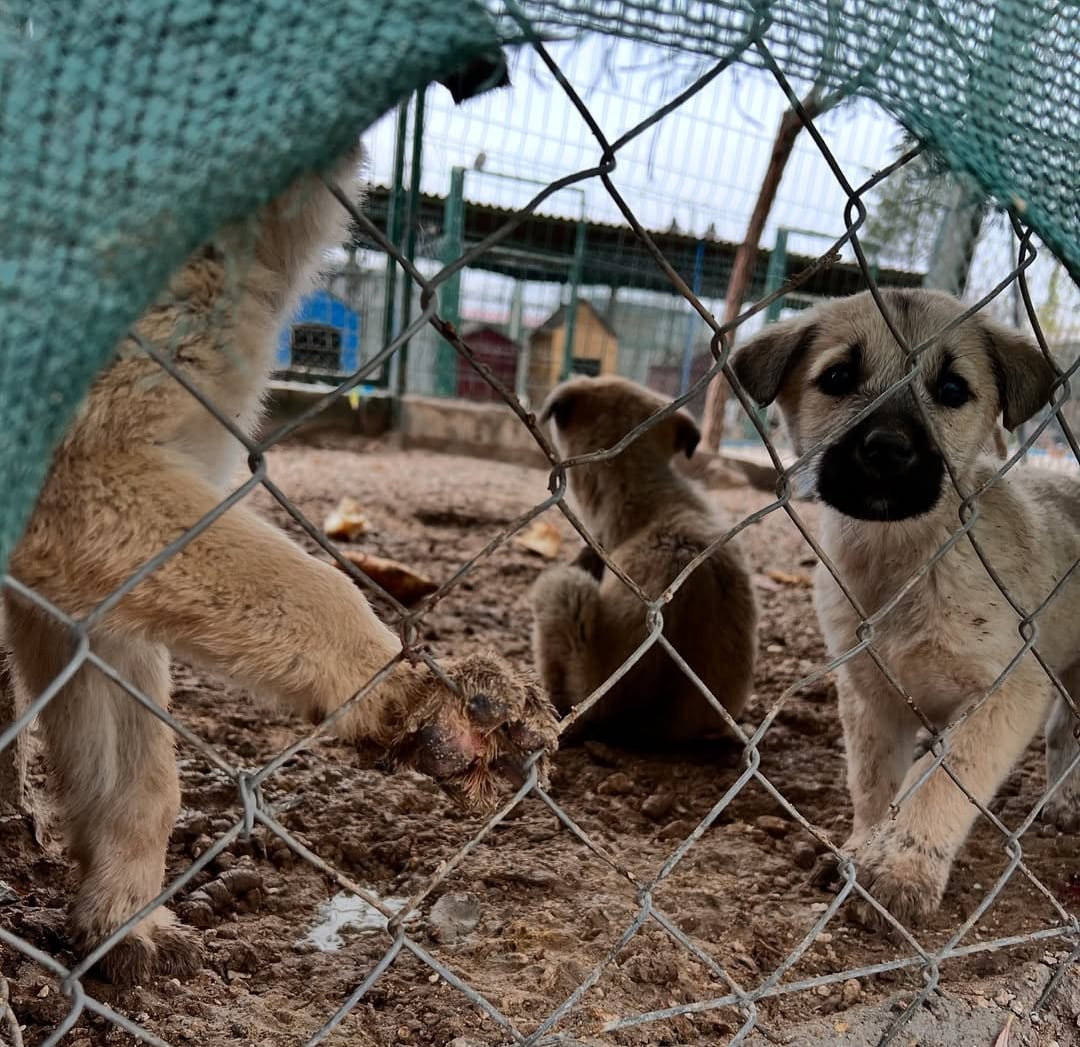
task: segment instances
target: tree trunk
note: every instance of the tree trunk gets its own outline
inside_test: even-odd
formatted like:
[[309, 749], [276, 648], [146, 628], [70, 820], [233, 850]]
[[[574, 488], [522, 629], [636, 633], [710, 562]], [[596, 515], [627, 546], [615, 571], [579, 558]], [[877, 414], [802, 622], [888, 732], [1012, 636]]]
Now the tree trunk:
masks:
[[[754, 277], [760, 240], [797, 138], [804, 125], [798, 113], [790, 108], [782, 116], [774, 141], [771, 156], [760, 187], [756, 203], [748, 223], [744, 239], [737, 249], [725, 296], [724, 324], [732, 323], [739, 314]], [[724, 417], [728, 390], [726, 380], [719, 374], [710, 384], [707, 390], [702, 440], [704, 448], [716, 451], [723, 437]], [[802, 101], [802, 107], [808, 117], [813, 118], [821, 112], [821, 106], [817, 90], [812, 90]], [[728, 335], [729, 343], [733, 346], [736, 332], [732, 330]]]
[[969, 178], [962, 176], [957, 178], [933, 248], [930, 266], [922, 285], [937, 289], [962, 297], [968, 284], [973, 257], [987, 210], [987, 198]]

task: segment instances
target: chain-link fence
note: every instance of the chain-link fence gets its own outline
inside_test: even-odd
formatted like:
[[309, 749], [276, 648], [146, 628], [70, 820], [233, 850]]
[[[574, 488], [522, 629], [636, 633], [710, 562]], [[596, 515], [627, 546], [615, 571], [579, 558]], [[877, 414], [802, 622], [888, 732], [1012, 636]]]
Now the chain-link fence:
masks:
[[[251, 476], [162, 549], [88, 614], [71, 615], [48, 601], [17, 576], [4, 577], [4, 591], [65, 631], [73, 652], [54, 679], [13, 716], [0, 733], [0, 750], [11, 753], [28, 738], [32, 722], [78, 673], [96, 673], [124, 690], [141, 716], [155, 717], [173, 731], [181, 748], [223, 792], [232, 790], [234, 813], [193, 830], [199, 839], [188, 860], [171, 855], [166, 887], [154, 897], [137, 899], [138, 907], [84, 955], [73, 958], [56, 929], [34, 921], [20, 923], [19, 913], [41, 905], [32, 888], [22, 892], [2, 886], [5, 921], [0, 931], [6, 975], [19, 983], [21, 996], [0, 996], [0, 1034], [13, 1043], [116, 1042], [126, 1034], [141, 1042], [160, 1044], [174, 1038], [207, 1042], [385, 1042], [443, 1043], [427, 1028], [425, 992], [450, 994], [448, 1008], [477, 1019], [455, 1043], [569, 1044], [579, 1042], [639, 1043], [785, 1041], [788, 1013], [770, 1011], [784, 998], [823, 1000], [832, 994], [839, 1008], [828, 1022], [839, 1042], [900, 1043], [926, 1007], [940, 1007], [950, 965], [984, 956], [1038, 955], [1046, 967], [1037, 997], [1021, 1015], [1028, 1024], [1045, 1012], [1061, 982], [1070, 974], [1080, 946], [1073, 885], [1062, 871], [1075, 857], [1073, 849], [1047, 862], [1050, 847], [1072, 847], [1060, 837], [1030, 855], [1029, 842], [1036, 837], [1040, 812], [1078, 770], [1080, 746], [1058, 761], [1056, 779], [1034, 788], [1035, 800], [1015, 817], [1005, 817], [988, 797], [970, 786], [966, 770], [953, 766], [958, 739], [963, 753], [965, 723], [994, 704], [1015, 671], [1037, 661], [1055, 695], [1078, 723], [1080, 714], [1068, 689], [1060, 652], [1046, 653], [1039, 646], [1039, 618], [1066, 587], [1080, 560], [1056, 575], [1054, 585], [1034, 602], [1022, 603], [1005, 583], [975, 530], [981, 503], [1008, 472], [1020, 467], [1026, 452], [1053, 426], [1075, 456], [1080, 454], [1066, 416], [1075, 361], [1057, 361], [1048, 344], [1029, 290], [1028, 274], [1037, 257], [1037, 243], [1018, 218], [1010, 219], [1015, 255], [1008, 266], [1000, 266], [991, 285], [959, 316], [918, 345], [907, 345], [893, 319], [891, 300], [881, 294], [877, 270], [864, 249], [862, 234], [868, 216], [867, 201], [875, 190], [920, 155], [914, 148], [868, 179], [852, 182], [764, 43], [758, 43], [759, 56], [826, 162], [845, 200], [843, 233], [827, 248], [765, 293], [763, 286], [733, 323], [722, 324], [694, 286], [694, 251], [684, 251], [677, 263], [668, 254], [679, 238], [673, 233], [666, 244], [647, 230], [619, 190], [616, 169], [620, 152], [724, 72], [728, 63], [706, 71], [671, 100], [612, 140], [598, 123], [547, 47], [535, 39], [531, 45], [544, 69], [592, 131], [596, 160], [543, 186], [520, 208], [484, 212], [488, 231], [464, 237], [463, 178], [440, 205], [454, 226], [452, 200], [458, 199], [458, 232], [440, 230], [438, 250], [406, 249], [367, 210], [355, 208], [338, 188], [334, 191], [355, 222], [353, 253], [335, 280], [353, 284], [321, 304], [332, 310], [335, 301], [356, 302], [355, 314], [366, 319], [347, 343], [334, 344], [330, 330], [350, 330], [348, 316], [329, 323], [312, 307], [281, 346], [278, 361], [294, 377], [302, 373], [336, 385], [292, 419], [253, 439], [187, 377], [171, 345], [137, 337], [138, 347], [160, 365], [162, 382], [178, 382], [206, 409], [206, 426], [222, 426], [244, 448]], [[615, 675], [564, 719], [563, 728], [582, 718], [654, 646], [667, 652], [674, 672], [685, 673], [738, 739], [740, 769], [724, 778], [721, 793], [707, 803], [684, 807], [694, 815], [665, 824], [665, 835], [652, 840], [651, 848], [664, 847], [664, 856], [644, 871], [622, 849], [628, 841], [605, 832], [590, 815], [591, 792], [574, 794], [565, 779], [545, 788], [533, 757], [523, 783], [491, 816], [477, 821], [449, 821], [461, 830], [459, 839], [431, 841], [438, 860], [430, 860], [422, 841], [408, 841], [410, 874], [408, 896], [392, 900], [369, 889], [348, 867], [366, 869], [363, 838], [348, 852], [334, 842], [330, 857], [306, 839], [302, 819], [294, 816], [305, 800], [280, 783], [349, 710], [364, 702], [401, 661], [412, 660], [443, 672], [424, 644], [443, 605], [474, 591], [483, 567], [548, 510], [555, 510], [639, 600], [648, 637]], [[988, 480], [973, 490], [958, 488], [959, 515], [924, 562], [912, 563], [906, 580], [871, 609], [863, 605], [845, 574], [824, 551], [811, 506], [797, 499], [796, 480], [819, 459], [820, 443], [795, 456], [781, 456], [770, 428], [732, 371], [730, 355], [734, 332], [781, 300], [791, 300], [833, 266], [840, 251], [849, 250], [862, 281], [902, 347], [908, 365], [904, 374], [826, 437], [831, 441], [850, 431], [879, 406], [908, 391], [920, 377], [919, 362], [949, 330], [1015, 291], [1021, 326], [1029, 330], [1055, 371], [1051, 409], [1038, 417]], [[296, 737], [295, 723], [285, 720], [276, 754], [252, 767], [227, 754], [228, 732], [207, 733], [191, 726], [182, 709], [172, 713], [113, 665], [96, 643], [95, 627], [139, 585], [153, 586], [155, 572], [201, 535], [215, 528], [230, 509], [256, 492], [299, 536], [311, 541], [376, 597], [403, 643], [402, 653], [367, 680], [357, 680], [354, 697], [317, 727]], [[285, 445], [308, 422], [366, 385], [389, 384], [389, 365], [410, 342], [415, 354], [432, 356], [437, 392], [477, 397], [476, 376], [517, 418], [549, 465], [549, 493], [522, 512], [514, 512], [427, 597], [409, 607], [365, 577], [273, 478], [272, 453]], [[522, 273], [537, 273], [543, 251], [509, 248], [517, 234], [530, 225], [541, 234], [568, 242], [572, 250], [557, 264], [574, 266], [572, 220], [544, 224], [537, 218], [554, 195], [586, 183], [600, 185], [624, 223], [611, 243], [614, 261], [633, 251], [635, 272], [647, 256], [655, 283], [663, 281], [709, 333], [710, 356], [707, 369], [688, 384], [680, 378], [681, 396], [605, 450], [573, 458], [562, 458], [534, 411], [556, 380], [580, 370], [556, 354], [543, 374], [535, 368], [503, 374], [460, 327], [459, 291], [447, 292], [466, 271], [519, 266]], [[247, 846], [257, 857], [283, 847], [294, 856], [292, 870], [311, 869], [379, 915], [377, 953], [362, 976], [353, 978], [351, 988], [327, 1006], [324, 1022], [317, 1028], [293, 1029], [243, 1026], [246, 979], [258, 978], [261, 959], [256, 950], [246, 965], [233, 954], [225, 969], [228, 983], [237, 990], [227, 1003], [235, 1030], [214, 1037], [168, 1024], [161, 1014], [177, 1017], [174, 1006], [143, 1003], [133, 1010], [128, 999], [91, 980], [91, 970], [137, 924], [161, 905], [186, 905], [189, 914], [217, 906], [213, 886], [239, 868], [232, 854]], [[874, 871], [842, 849], [847, 814], [826, 828], [806, 815], [804, 798], [812, 794], [819, 768], [803, 764], [794, 780], [771, 772], [769, 748], [778, 731], [801, 696], [822, 690], [834, 672], [856, 659], [871, 659], [898, 704], [907, 706], [929, 734], [922, 772], [895, 801], [867, 844], [890, 832], [898, 816], [925, 789], [940, 789], [947, 778], [977, 810], [983, 859], [992, 853], [1000, 863], [991, 883], [974, 882], [958, 860], [951, 883], [963, 892], [962, 916], [927, 935], [875, 897]], [[650, 598], [590, 532], [568, 499], [568, 478], [575, 467], [609, 461], [684, 404], [695, 400], [711, 381], [727, 382], [777, 473], [776, 497], [764, 500], [689, 562], [659, 597]], [[785, 516], [804, 542], [803, 554], [833, 577], [857, 621], [848, 647], [829, 658], [813, 650], [785, 685], [757, 695], [756, 722], [734, 720], [664, 633], [664, 612], [676, 593], [718, 548], [767, 521]], [[574, 904], [559, 883], [566, 877], [578, 899], [587, 898], [597, 882], [605, 881], [608, 900], [621, 891], [620, 903], [604, 902], [601, 926], [581, 927], [581, 961], [561, 964], [557, 977], [528, 987], [546, 1003], [537, 1016], [535, 999], [516, 1014], [513, 993], [487, 993], [480, 978], [461, 973], [452, 954], [432, 945], [417, 928], [416, 917], [470, 868], [470, 862], [495, 840], [514, 866], [516, 879], [569, 908]], [[947, 725], [921, 705], [934, 696], [913, 695], [880, 643], [883, 626], [909, 593], [936, 584], [943, 558], [960, 545], [969, 546], [1016, 617], [1015, 652], [991, 686], [977, 688], [963, 714]], [[806, 874], [804, 852], [835, 857], [838, 885], [802, 910], [785, 909], [789, 928], [773, 943], [763, 943], [754, 956], [728, 947], [743, 934], [738, 914], [751, 908], [753, 873], [743, 869], [729, 889], [724, 923], [705, 927], [668, 908], [664, 894], [679, 876], [692, 882], [704, 859], [717, 868], [725, 862], [724, 848], [713, 843], [719, 828], [751, 793], [764, 797], [782, 816], [782, 826], [759, 818], [758, 836], [778, 835], [775, 854], [800, 883]], [[909, 973], [913, 978], [901, 1005], [887, 1011], [872, 1032], [852, 1032], [863, 1039], [845, 1040], [847, 1006], [855, 1007], [863, 985]], [[540, 843], [547, 848], [556, 836], [580, 856], [581, 870], [571, 877], [561, 868], [554, 877], [535, 874], [536, 849], [525, 849], [515, 834], [524, 810], [547, 812], [551, 823]], [[857, 905], [896, 936], [891, 944], [882, 942], [875, 958], [844, 963], [847, 953], [830, 951], [847, 912]], [[382, 269], [373, 251], [396, 262], [395, 279], [410, 287], [419, 309], [404, 311], [410, 321], [388, 338], [374, 303], [391, 301], [383, 284], [375, 285], [363, 275]], [[634, 945], [644, 940], [658, 956], [674, 956], [673, 965], [694, 964], [704, 988], [695, 995], [680, 989], [647, 993], [641, 985], [666, 984], [664, 975], [650, 968]], [[370, 1008], [386, 1005], [385, 983], [394, 969], [418, 991], [406, 1001], [421, 1019], [389, 1034]], [[590, 753], [606, 770], [601, 792], [617, 794], [634, 788], [631, 774], [616, 782], [623, 758], [618, 751], [594, 746]], [[635, 1007], [635, 995], [611, 990], [607, 980], [630, 956], [635, 959], [640, 998], [652, 1003]], [[18, 1011], [20, 998], [47, 999], [62, 1001], [62, 1017], [29, 1019]], [[244, 895], [260, 891], [254, 882], [242, 884], [222, 904], [236, 913], [258, 901]], [[1008, 908], [1000, 921], [986, 919], [1004, 894], [1022, 884], [1024, 905]], [[535, 980], [530, 963], [539, 962], [535, 956], [512, 967], [509, 979]], [[34, 821], [31, 815], [18, 815], [7, 821], [10, 838]], [[825, 948], [825, 958], [812, 974], [803, 973], [807, 956]], [[726, 1023], [705, 1027], [693, 1023], [709, 1016], [726, 1016]], [[764, 904], [784, 908], [783, 890], [764, 899]], [[512, 937], [518, 933], [509, 921], [492, 933]], [[774, 655], [773, 644], [766, 644], [758, 655], [763, 663]], [[485, 957], [473, 957], [468, 969], [484, 971]], [[380, 812], [369, 810], [363, 816], [374, 826]], [[954, 463], [945, 462], [953, 483], [958, 483]], [[220, 941], [235, 942], [237, 935], [218, 934]], [[534, 342], [531, 360], [540, 359], [540, 346]], [[304, 968], [296, 968], [291, 977], [304, 980]], [[663, 779], [664, 763], [650, 773]], [[526, 634], [530, 623], [523, 619], [517, 629]], [[769, 598], [788, 599], [783, 588]], [[24, 973], [28, 964], [38, 973], [37, 978]], [[921, 1033], [922, 1042], [938, 1042]], [[36, 994], [22, 991], [40, 985]], [[575, 343], [572, 334], [561, 345]], [[295, 983], [285, 993], [300, 991]]]

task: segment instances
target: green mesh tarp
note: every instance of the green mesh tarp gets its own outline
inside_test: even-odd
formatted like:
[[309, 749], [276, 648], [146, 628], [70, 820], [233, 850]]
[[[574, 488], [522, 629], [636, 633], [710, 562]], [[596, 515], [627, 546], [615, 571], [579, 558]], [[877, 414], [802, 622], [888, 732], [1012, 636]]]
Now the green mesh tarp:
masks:
[[821, 84], [826, 95], [839, 89], [875, 100], [956, 170], [970, 173], [985, 192], [1028, 224], [1080, 281], [1080, 4], [1075, 0], [782, 0], [768, 4], [721, 0], [487, 0], [505, 38], [521, 34], [525, 23], [541, 38], [565, 39], [587, 30], [670, 47], [711, 59], [736, 58], [749, 64], [766, 65], [766, 52], [790, 80]]
[[365, 0], [17, 0], [0, 6], [0, 492], [0, 567], [25, 523], [56, 440], [121, 335], [162, 286], [169, 272], [220, 223], [246, 215], [303, 171], [321, 168], [344, 151], [357, 133], [417, 86], [446, 77], [505, 43], [599, 31], [719, 59], [732, 54], [760, 65], [769, 53], [789, 77], [873, 97], [948, 161], [1030, 224], [1075, 276], [1080, 272], [1078, 9], [1076, 2], [942, 0], [938, 5], [894, 0], [749, 4], [677, 0]]
[[222, 222], [247, 215], [304, 171], [322, 169], [346, 151], [362, 130], [417, 87], [454, 74], [498, 47], [491, 19], [471, 0], [19, 0], [0, 5], [0, 568], [4, 565], [36, 498], [53, 446], [113, 347], [178, 264]]

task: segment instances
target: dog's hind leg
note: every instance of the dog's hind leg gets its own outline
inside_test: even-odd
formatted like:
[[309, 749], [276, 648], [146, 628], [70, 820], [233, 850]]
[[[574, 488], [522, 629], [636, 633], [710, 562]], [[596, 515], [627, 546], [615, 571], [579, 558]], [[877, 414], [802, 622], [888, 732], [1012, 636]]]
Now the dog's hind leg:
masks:
[[[1056, 786], [1055, 791], [1041, 812], [1042, 819], [1064, 831], [1075, 832], [1080, 826], [1080, 717], [1059, 697], [1054, 703], [1046, 724], [1047, 789]], [[1080, 663], [1076, 663], [1061, 675], [1061, 680], [1080, 709]]]
[[599, 604], [599, 586], [595, 578], [580, 567], [554, 567], [539, 577], [532, 591], [532, 611], [535, 615], [532, 630], [532, 649], [540, 679], [557, 711], [566, 714], [589, 694], [589, 655]]
[[536, 668], [552, 702], [561, 714], [567, 714], [580, 702], [588, 696], [590, 648], [599, 611], [599, 585], [593, 575], [577, 566], [558, 566], [542, 574], [533, 588], [532, 599], [534, 613], [533, 646]]
[[[172, 730], [94, 666], [82, 666], [40, 714], [47, 756], [70, 853], [78, 864], [80, 881], [70, 916], [73, 945], [84, 956], [162, 890], [167, 844], [180, 804]], [[148, 914], [99, 961], [99, 971], [115, 983], [136, 984], [155, 974], [186, 976], [201, 966], [197, 939], [179, 926], [170, 910], [160, 907]], [[19, 686], [33, 698], [44, 691], [69, 662], [74, 646], [64, 628], [37, 611], [9, 602], [8, 615]], [[93, 637], [90, 648], [160, 708], [168, 709], [170, 687], [168, 654], [164, 648], [134, 635]]]

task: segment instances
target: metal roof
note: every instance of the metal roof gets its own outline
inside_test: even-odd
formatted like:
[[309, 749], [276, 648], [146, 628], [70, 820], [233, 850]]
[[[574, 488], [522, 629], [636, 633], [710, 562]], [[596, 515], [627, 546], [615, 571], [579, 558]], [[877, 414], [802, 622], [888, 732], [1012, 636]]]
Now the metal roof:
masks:
[[[497, 244], [470, 263], [470, 267], [528, 281], [568, 282], [578, 224], [575, 219], [531, 213]], [[585, 255], [580, 282], [584, 286], [628, 287], [674, 294], [673, 286], [629, 226], [587, 221]], [[682, 232], [652, 230], [648, 234], [675, 270], [690, 286], [699, 244], [703, 245], [700, 297], [723, 299], [738, 245], [725, 241], [699, 238]], [[826, 297], [850, 295], [866, 288], [860, 268], [854, 263], [834, 261], [811, 275], [799, 288], [799, 294]], [[465, 201], [464, 238], [466, 247], [473, 246], [500, 228], [517, 213], [512, 209]], [[424, 257], [440, 256], [446, 197], [422, 193], [417, 219], [421, 233], [421, 252]], [[381, 228], [386, 228], [390, 189], [375, 185], [368, 193], [364, 212]], [[921, 287], [922, 273], [884, 268], [876, 273], [880, 286]], [[770, 251], [761, 247], [749, 299], [763, 295]], [[816, 260], [812, 257], [788, 253], [788, 275], [802, 271]], [[361, 237], [356, 237], [357, 246], [373, 247]]]

